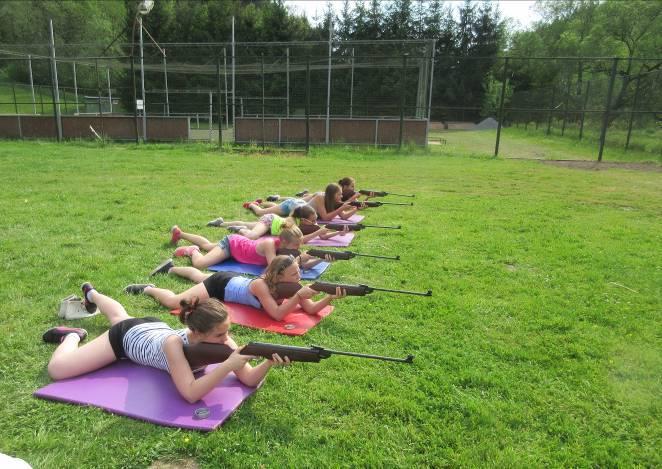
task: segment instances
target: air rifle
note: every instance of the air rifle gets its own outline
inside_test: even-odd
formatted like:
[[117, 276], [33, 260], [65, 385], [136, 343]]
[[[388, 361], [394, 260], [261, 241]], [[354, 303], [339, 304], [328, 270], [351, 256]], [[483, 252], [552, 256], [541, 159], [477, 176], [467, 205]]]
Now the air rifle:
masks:
[[363, 195], [379, 197], [384, 197], [388, 195], [414, 198], [416, 196], [413, 194], [410, 195], [400, 194], [389, 192], [384, 191], [368, 190], [359, 190], [358, 192]]
[[368, 228], [396, 229], [401, 229], [401, 225], [393, 226], [373, 225], [358, 223], [326, 223], [324, 227], [335, 230], [343, 231], [347, 225], [347, 231], [359, 231]]
[[[283, 358], [287, 357], [290, 361], [311, 362], [318, 362], [322, 359], [328, 358], [332, 355], [341, 355], [405, 363], [412, 363], [415, 356], [409, 355], [405, 358], [398, 358], [367, 354], [330, 350], [319, 346], [303, 347], [291, 346], [258, 342], [250, 342], [241, 351], [241, 355], [251, 355], [271, 359], [274, 352]], [[192, 369], [197, 369], [206, 365], [225, 361], [233, 351], [230, 347], [224, 344], [204, 343], [198, 343], [191, 345], [183, 345], [184, 354]]]
[[310, 249], [306, 251], [309, 255], [323, 259], [329, 256], [334, 260], [348, 260], [358, 256], [361, 257], [367, 257], [383, 259], [396, 260], [400, 260], [400, 255], [394, 257], [388, 256], [370, 255], [357, 253], [350, 251], [338, 251], [318, 249]]
[[[324, 282], [314, 282], [308, 287], [316, 291], [334, 295], [338, 287], [346, 291], [347, 296], [364, 296], [375, 291], [380, 291], [413, 295], [422, 296], [432, 296], [431, 289], [424, 293], [418, 292], [380, 288], [368, 286], [363, 284], [355, 285]], [[293, 282], [281, 282], [276, 285], [276, 295], [277, 299], [281, 299], [290, 298], [296, 294], [296, 292], [302, 288], [301, 284]]]
[[369, 207], [378, 207], [384, 205], [395, 205], [414, 206], [413, 202], [407, 203], [388, 202], [372, 201], [352, 201], [346, 203], [355, 207], [360, 207], [364, 206]]

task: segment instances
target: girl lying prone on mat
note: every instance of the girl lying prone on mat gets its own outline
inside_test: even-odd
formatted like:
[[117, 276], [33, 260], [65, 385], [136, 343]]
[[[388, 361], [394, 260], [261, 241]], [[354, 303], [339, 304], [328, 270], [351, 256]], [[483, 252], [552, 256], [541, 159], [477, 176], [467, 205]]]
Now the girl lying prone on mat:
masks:
[[[277, 254], [278, 249], [299, 249], [303, 241], [303, 235], [300, 229], [290, 220], [282, 223], [278, 239], [268, 238], [257, 240], [252, 240], [237, 234], [228, 235], [218, 242], [212, 242], [201, 236], [184, 232], [176, 225], [171, 229], [171, 242], [175, 244], [181, 239], [191, 242], [194, 246], [183, 246], [176, 249], [174, 253], [175, 257], [190, 256], [192, 265], [197, 268], [203, 269], [231, 258], [241, 263], [267, 266]], [[305, 269], [313, 267], [323, 260], [331, 261], [331, 259], [319, 259], [304, 253], [298, 258], [301, 267]], [[199, 250], [204, 250], [207, 254], [202, 254]]]
[[[96, 305], [111, 323], [110, 329], [81, 347], [78, 343], [86, 338], [87, 332], [81, 328], [55, 327], [44, 332], [43, 341], [59, 344], [48, 363], [48, 374], [55, 380], [75, 377], [104, 367], [120, 359], [126, 358], [136, 363], [168, 371], [180, 395], [189, 402], [194, 403], [207, 394], [232, 371], [242, 383], [255, 387], [263, 380], [272, 366], [290, 363], [287, 358], [283, 359], [276, 354], [253, 367], [248, 362], [256, 357], [240, 354], [241, 349], [229, 335], [230, 321], [227, 311], [221, 302], [213, 298], [200, 301], [196, 298], [181, 303], [180, 321], [188, 327], [174, 330], [167, 324], [153, 317], [132, 318], [119, 302], [96, 291], [90, 283], [84, 283], [81, 290], [88, 306]], [[198, 377], [195, 376], [184, 353], [184, 345], [202, 342], [224, 344], [235, 350], [228, 358], [210, 372]]]
[[[214, 226], [226, 228], [236, 233], [251, 239], [255, 240], [265, 235], [278, 235], [287, 219], [275, 214], [265, 214], [257, 222], [239, 221], [223, 221], [222, 217], [211, 221], [206, 226]], [[348, 232], [348, 228], [339, 231], [323, 227], [316, 224], [317, 219], [317, 215], [314, 209], [308, 205], [302, 205], [293, 210], [291, 217], [303, 233], [303, 244], [307, 243], [315, 238], [325, 239], [329, 239], [335, 236], [344, 234]]]
[[345, 292], [339, 288], [334, 295], [326, 295], [316, 302], [311, 298], [319, 293], [305, 286], [291, 297], [286, 299], [279, 304], [276, 300], [276, 285], [281, 282], [289, 282], [298, 283], [301, 279], [299, 267], [293, 256], [278, 255], [274, 258], [267, 268], [263, 276], [256, 278], [249, 278], [236, 273], [228, 272], [204, 273], [193, 267], [177, 267], [168, 259], [153, 272], [171, 274], [186, 278], [198, 284], [181, 293], [177, 294], [169, 290], [158, 288], [152, 284], [129, 284], [124, 291], [130, 294], [144, 294], [152, 297], [165, 307], [172, 309], [178, 308], [181, 301], [189, 301], [196, 297], [204, 300], [210, 298], [248, 305], [266, 311], [269, 316], [276, 320], [281, 320], [300, 305], [305, 313], [316, 314], [330, 304], [333, 299], [345, 297]]

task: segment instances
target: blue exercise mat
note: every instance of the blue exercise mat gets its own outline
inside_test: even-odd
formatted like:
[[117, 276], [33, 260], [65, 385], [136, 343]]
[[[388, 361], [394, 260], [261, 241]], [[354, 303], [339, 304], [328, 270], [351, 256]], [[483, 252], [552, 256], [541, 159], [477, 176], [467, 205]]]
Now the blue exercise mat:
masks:
[[[208, 267], [208, 270], [215, 271], [225, 271], [234, 272], [256, 276], [262, 275], [266, 267], [258, 265], [240, 263], [232, 259], [230, 259]], [[305, 280], [314, 280], [319, 278], [331, 264], [327, 262], [321, 262], [312, 268], [303, 270], [301, 272], [301, 278]]]

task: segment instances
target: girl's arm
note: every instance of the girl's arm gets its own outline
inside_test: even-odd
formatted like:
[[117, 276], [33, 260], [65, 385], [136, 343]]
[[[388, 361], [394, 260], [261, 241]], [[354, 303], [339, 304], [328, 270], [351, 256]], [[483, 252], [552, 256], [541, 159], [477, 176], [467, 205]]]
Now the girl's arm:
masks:
[[276, 249], [274, 240], [270, 238], [262, 240], [256, 248], [261, 247], [263, 253], [260, 253], [266, 258], [267, 264], [270, 264], [273, 259], [276, 255]]
[[[256, 386], [264, 379], [271, 368], [273, 366], [289, 364], [289, 359], [282, 360], [277, 354], [273, 354], [272, 359], [266, 359], [254, 367], [247, 363], [242, 367], [236, 370], [235, 369], [235, 374], [242, 383], [248, 386]], [[237, 344], [229, 336], [225, 344], [237, 350]]]
[[294, 295], [284, 301], [279, 305], [271, 294], [266, 283], [263, 279], [257, 279], [251, 283], [250, 290], [259, 300], [264, 310], [274, 319], [279, 321], [283, 319], [286, 315], [295, 310], [302, 300], [313, 296], [315, 292], [307, 287], [303, 287]]
[[329, 230], [325, 228], [320, 228], [318, 230], [308, 234], [304, 235], [302, 239], [302, 243], [305, 244], [311, 240], [314, 239], [319, 236], [321, 238], [322, 234]]
[[163, 344], [163, 348], [170, 370], [171, 377], [178, 391], [189, 403], [193, 403], [199, 400], [209, 392], [232, 371], [243, 369], [253, 357], [248, 355], [240, 355], [238, 350], [232, 353], [228, 359], [221, 363], [212, 371], [196, 379], [184, 355], [183, 348], [183, 340], [179, 337], [174, 335], [167, 338]]
[[313, 301], [310, 299], [305, 299], [301, 301], [301, 305], [303, 310], [308, 314], [315, 314], [317, 313], [330, 304], [332, 300], [346, 296], [346, 291], [337, 286], [335, 295], [326, 295], [321, 299], [317, 301]]
[[343, 220], [345, 220], [349, 218], [356, 213], [356, 211], [360, 208], [352, 206], [351, 205], [348, 209], [346, 206], [342, 206], [337, 210], [343, 209], [339, 215]]
[[317, 194], [311, 203], [311, 204], [318, 214], [318, 218], [325, 221], [331, 221], [335, 216], [339, 215], [342, 211], [347, 209], [348, 207], [347, 203], [345, 203], [336, 209], [330, 212], [327, 211], [324, 202], [324, 194]]

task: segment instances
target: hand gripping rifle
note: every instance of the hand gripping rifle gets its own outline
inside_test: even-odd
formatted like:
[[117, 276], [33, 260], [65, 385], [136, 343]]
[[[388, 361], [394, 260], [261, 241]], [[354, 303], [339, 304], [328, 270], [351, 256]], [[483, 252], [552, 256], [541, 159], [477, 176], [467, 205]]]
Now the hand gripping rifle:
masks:
[[372, 201], [353, 201], [348, 203], [350, 205], [356, 207], [366, 206], [369, 207], [378, 207], [384, 205], [393, 205], [414, 206], [413, 202], [407, 203], [388, 202]]
[[[414, 355], [409, 355], [405, 358], [398, 358], [350, 352], [331, 350], [318, 346], [302, 347], [256, 342], [250, 342], [241, 351], [241, 355], [251, 355], [271, 359], [274, 352], [284, 359], [286, 356], [290, 361], [311, 362], [318, 362], [333, 355], [340, 355], [404, 363], [413, 363]], [[191, 345], [183, 345], [184, 354], [192, 369], [196, 369], [212, 363], [219, 363], [225, 361], [233, 351], [230, 347], [224, 344], [204, 343], [199, 343]]]
[[[368, 286], [363, 284], [355, 285], [335, 283], [325, 282], [314, 282], [308, 287], [316, 291], [334, 295], [338, 287], [346, 291], [347, 296], [364, 296], [375, 291], [380, 291], [421, 296], [432, 296], [431, 289], [424, 293], [418, 292], [380, 288]], [[281, 282], [276, 285], [276, 295], [277, 299], [281, 299], [290, 298], [296, 294], [296, 292], [302, 288], [301, 284], [293, 282]]]
[[384, 191], [368, 190], [359, 190], [358, 192], [363, 195], [379, 197], [384, 197], [388, 195], [399, 196], [404, 197], [408, 197], [412, 198], [415, 197], [415, 194], [408, 195], [389, 192]]
[[323, 259], [329, 256], [334, 260], [348, 260], [358, 256], [392, 260], [400, 260], [400, 255], [393, 257], [389, 256], [369, 255], [357, 253], [350, 251], [338, 251], [318, 249], [310, 249], [306, 251], [309, 255]]
[[326, 223], [324, 226], [327, 228], [340, 231], [343, 231], [347, 225], [347, 230], [352, 231], [359, 231], [368, 228], [396, 229], [401, 229], [401, 225], [393, 226], [373, 225], [358, 223]]

